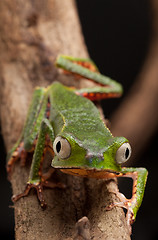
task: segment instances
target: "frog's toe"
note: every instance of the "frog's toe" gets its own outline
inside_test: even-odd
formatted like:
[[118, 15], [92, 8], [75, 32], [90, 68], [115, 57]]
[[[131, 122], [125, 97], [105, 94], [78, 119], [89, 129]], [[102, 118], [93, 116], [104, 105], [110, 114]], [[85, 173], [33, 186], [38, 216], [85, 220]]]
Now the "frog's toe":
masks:
[[122, 195], [124, 196], [122, 193], [121, 198], [124, 201], [119, 202], [115, 202], [106, 207], [106, 210], [110, 210], [115, 207], [121, 207], [127, 209], [126, 218], [127, 224], [129, 231], [130, 235], [131, 233], [131, 225], [133, 224], [134, 220], [134, 216], [133, 211], [131, 207], [131, 201], [130, 199], [122, 198]]
[[12, 197], [12, 201], [15, 202], [19, 200], [20, 198], [28, 196], [29, 193], [31, 189], [36, 189], [38, 199], [42, 208], [45, 209], [47, 205], [44, 199], [43, 187], [50, 188], [60, 188], [64, 189], [66, 188], [65, 184], [58, 182], [60, 183], [56, 183], [48, 181], [41, 181], [43, 182], [32, 183], [28, 182], [25, 188], [24, 192], [20, 193], [21, 194], [13, 195]]
[[65, 189], [66, 187], [66, 185], [65, 184], [60, 182], [56, 183], [49, 181], [45, 181], [42, 183], [44, 187], [51, 188], [58, 188]]
[[34, 188], [34, 190], [35, 188], [37, 192], [37, 196], [39, 201], [42, 208], [46, 208], [47, 205], [44, 199], [43, 188], [42, 183], [35, 184], [29, 183], [28, 182], [25, 188], [24, 192], [20, 193], [21, 194], [13, 195], [12, 197], [12, 201], [15, 202], [19, 200], [20, 198], [25, 197], [29, 194], [30, 190]]

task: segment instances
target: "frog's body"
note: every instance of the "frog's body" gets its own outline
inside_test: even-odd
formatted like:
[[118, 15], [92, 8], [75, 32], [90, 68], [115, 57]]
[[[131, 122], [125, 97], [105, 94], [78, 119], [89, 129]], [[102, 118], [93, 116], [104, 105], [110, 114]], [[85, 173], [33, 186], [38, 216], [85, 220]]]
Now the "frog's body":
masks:
[[[134, 179], [133, 188], [133, 196], [129, 201], [124, 197], [123, 202], [111, 205], [111, 207], [115, 205], [119, 205], [128, 209], [127, 216], [127, 221], [129, 226], [134, 220], [139, 207], [142, 201], [147, 175], [147, 170], [143, 168], [121, 168], [121, 163], [127, 161], [130, 156], [131, 149], [127, 139], [123, 137], [113, 137], [111, 133], [101, 119], [98, 109], [89, 99], [95, 100], [113, 96], [115, 97], [120, 95], [122, 91], [121, 85], [97, 72], [97, 68], [90, 60], [78, 59], [63, 56], [57, 59], [57, 65], [74, 74], [76, 73], [87, 78], [92, 79], [100, 84], [105, 84], [105, 87], [101, 86], [91, 89], [77, 90], [68, 88], [57, 82], [46, 88], [37, 88], [35, 91], [23, 132], [19, 140], [10, 152], [8, 156], [8, 161], [7, 168], [9, 173], [13, 164], [18, 158], [26, 158], [27, 152], [34, 151], [29, 180], [24, 193], [14, 196], [13, 199], [15, 201], [24, 196], [26, 196], [31, 188], [36, 188], [41, 206], [46, 206], [42, 192], [42, 185], [50, 187], [50, 183], [43, 178], [41, 168], [41, 163], [46, 150], [50, 150], [54, 157], [52, 161], [52, 167], [57, 168], [66, 173], [79, 176], [101, 179], [105, 179], [117, 177], [131, 177]], [[83, 98], [84, 96], [90, 99]]]
[[[116, 147], [111, 149], [111, 146], [116, 145], [120, 145], [127, 140], [122, 137], [118, 138], [114, 138], [108, 128], [106, 127], [101, 119], [98, 109], [95, 106], [91, 101], [87, 99], [77, 95], [71, 90], [67, 88], [59, 83], [54, 83], [51, 88], [50, 100], [53, 104], [54, 107], [50, 113], [50, 121], [52, 121], [55, 136], [60, 135], [68, 139], [71, 139], [75, 145], [72, 149], [71, 155], [68, 161], [62, 160], [59, 162], [57, 157], [55, 157], [53, 163], [53, 167], [65, 168], [72, 167], [83, 168], [108, 169], [112, 169], [116, 171], [120, 171], [121, 169], [120, 165], [116, 165], [111, 159], [104, 157], [105, 153], [109, 153], [109, 150], [115, 151]], [[64, 100], [63, 102], [62, 96], [64, 96]]]

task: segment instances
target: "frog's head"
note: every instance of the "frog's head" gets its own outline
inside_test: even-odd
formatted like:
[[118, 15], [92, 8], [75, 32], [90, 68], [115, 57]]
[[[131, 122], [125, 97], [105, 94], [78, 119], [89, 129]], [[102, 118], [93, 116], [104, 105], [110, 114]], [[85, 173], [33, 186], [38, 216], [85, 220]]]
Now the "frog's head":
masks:
[[103, 146], [95, 148], [93, 143], [89, 144], [86, 149], [85, 145], [78, 140], [74, 138], [70, 135], [65, 135], [63, 136], [57, 136], [53, 144], [53, 149], [55, 153], [55, 156], [52, 162], [52, 166], [55, 168], [69, 168], [92, 169], [96, 169], [101, 170], [105, 169], [110, 171], [119, 172], [121, 169], [121, 164], [127, 161], [131, 154], [131, 148], [129, 143], [127, 139], [123, 137], [113, 137], [108, 139], [104, 147]]

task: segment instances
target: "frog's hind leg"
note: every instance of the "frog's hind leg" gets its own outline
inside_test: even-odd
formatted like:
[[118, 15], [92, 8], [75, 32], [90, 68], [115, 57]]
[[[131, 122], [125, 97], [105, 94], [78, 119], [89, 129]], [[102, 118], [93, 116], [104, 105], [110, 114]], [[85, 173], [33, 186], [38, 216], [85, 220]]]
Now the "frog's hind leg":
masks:
[[110, 78], [99, 73], [98, 69], [92, 60], [90, 59], [75, 58], [67, 56], [62, 56], [62, 55], [57, 58], [56, 63], [57, 66], [78, 77], [81, 76], [79, 77], [85, 78], [94, 82], [97, 83], [97, 87], [87, 88], [75, 90], [76, 94], [83, 96], [93, 101], [99, 100], [107, 98], [112, 98], [121, 96], [123, 91], [122, 88], [121, 84], [111, 79]]
[[72, 74], [78, 77], [82, 77], [82, 72], [76, 71], [76, 65], [79, 65], [83, 67], [84, 68], [86, 68], [93, 72], [99, 72], [98, 68], [97, 67], [93, 61], [89, 58], [76, 58], [71, 56], [59, 55], [56, 61], [56, 66], [62, 68], [66, 74]]

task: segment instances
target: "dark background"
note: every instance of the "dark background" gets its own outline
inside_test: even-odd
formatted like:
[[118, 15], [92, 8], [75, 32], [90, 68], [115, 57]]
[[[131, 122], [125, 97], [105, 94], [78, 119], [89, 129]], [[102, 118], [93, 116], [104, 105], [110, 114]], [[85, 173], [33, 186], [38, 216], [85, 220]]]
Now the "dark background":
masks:
[[[137, 75], [141, 69], [147, 53], [150, 41], [151, 31], [151, 13], [149, 0], [87, 0], [76, 0], [83, 31], [88, 50], [91, 57], [97, 65], [102, 73], [122, 83], [124, 87], [124, 96], [127, 94]], [[157, 145], [158, 147], [157, 132], [146, 149], [141, 155], [137, 161], [136, 165], [146, 167], [149, 171], [149, 176], [145, 193], [145, 198], [137, 216], [137, 220], [133, 226], [133, 233], [132, 238], [133, 240], [137, 239], [150, 240], [158, 239], [157, 221], [156, 210], [158, 212], [156, 197], [156, 180], [157, 170], [156, 166], [157, 160]], [[1, 208], [0, 217], [0, 239], [14, 239], [14, 228], [13, 209], [7, 206], [13, 205], [10, 200], [11, 196], [11, 187], [6, 177], [5, 168], [5, 160], [6, 154], [3, 150], [3, 142], [0, 138], [1, 153], [0, 170], [0, 187], [1, 191], [0, 204]], [[114, 110], [119, 105], [123, 98], [121, 99], [107, 100], [103, 105], [106, 117], [110, 118]], [[124, 191], [124, 184], [121, 182], [121, 191]]]

